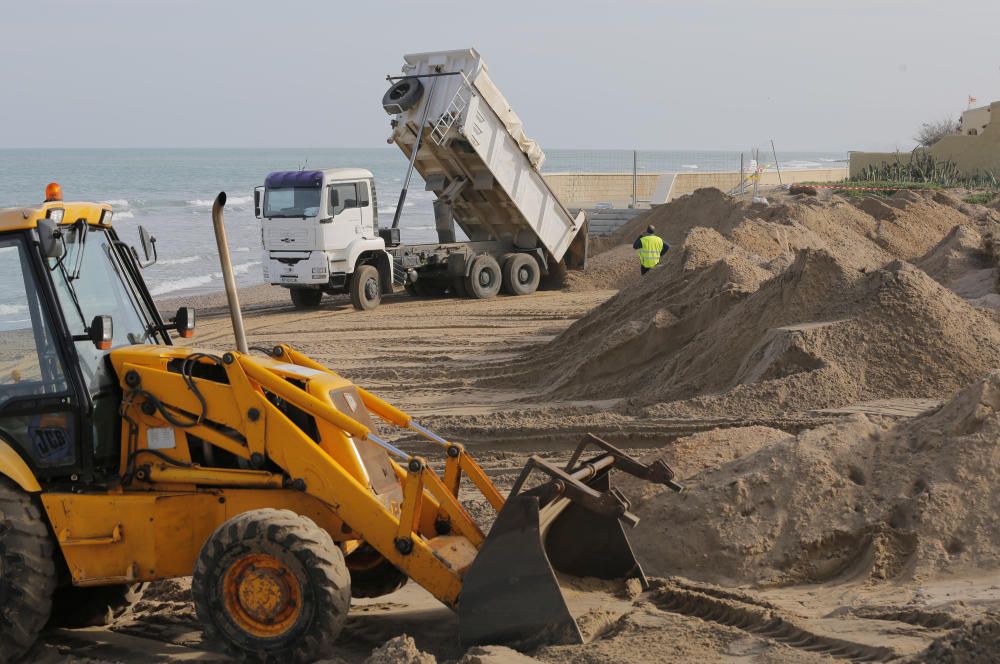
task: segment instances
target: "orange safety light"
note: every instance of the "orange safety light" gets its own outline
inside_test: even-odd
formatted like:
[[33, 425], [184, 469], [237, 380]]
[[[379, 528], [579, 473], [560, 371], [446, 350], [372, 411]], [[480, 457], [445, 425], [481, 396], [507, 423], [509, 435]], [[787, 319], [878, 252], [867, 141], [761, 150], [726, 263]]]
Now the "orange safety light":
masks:
[[62, 201], [63, 197], [61, 186], [55, 182], [47, 184], [45, 191], [45, 202]]

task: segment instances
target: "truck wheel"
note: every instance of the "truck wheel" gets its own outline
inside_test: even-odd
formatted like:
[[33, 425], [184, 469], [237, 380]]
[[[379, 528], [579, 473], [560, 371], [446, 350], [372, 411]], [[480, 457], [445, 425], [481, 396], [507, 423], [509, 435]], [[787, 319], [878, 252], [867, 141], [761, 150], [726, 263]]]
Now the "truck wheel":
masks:
[[42, 510], [31, 496], [5, 478], [0, 477], [0, 662], [15, 662], [28, 651], [49, 619], [56, 582], [56, 570], [53, 556], [55, 546]]
[[466, 290], [469, 296], [476, 299], [490, 299], [498, 294], [502, 279], [500, 267], [496, 260], [491, 255], [483, 254], [473, 260], [470, 273], [466, 278]]
[[381, 288], [378, 270], [372, 265], [362, 265], [357, 268], [351, 279], [350, 289], [351, 299], [354, 308], [360, 310], [370, 310], [376, 308], [381, 300]]
[[206, 638], [219, 640], [231, 655], [241, 661], [276, 663], [313, 661], [329, 654], [346, 621], [351, 599], [350, 578], [342, 553], [328, 534], [309, 519], [289, 510], [259, 509], [238, 516], [222, 524], [208, 539], [202, 549], [194, 570], [192, 592], [198, 618], [203, 624]]
[[383, 97], [382, 104], [385, 111], [390, 115], [395, 115], [406, 111], [415, 106], [423, 94], [423, 86], [420, 80], [415, 78], [407, 78], [399, 81], [392, 85]]
[[67, 586], [57, 589], [53, 597], [53, 605], [49, 626], [77, 628], [104, 626], [122, 614], [126, 609], [139, 600], [148, 584], [140, 583], [86, 588]]
[[527, 254], [515, 254], [506, 259], [503, 265], [503, 291], [511, 295], [527, 295], [537, 291], [541, 275], [538, 263], [533, 257]]
[[321, 290], [304, 288], [291, 288], [290, 293], [292, 302], [296, 309], [308, 309], [317, 308], [320, 304], [323, 294]]
[[365, 544], [347, 557], [346, 562], [351, 578], [351, 590], [353, 598], [376, 598], [392, 593], [405, 585], [408, 579], [406, 575], [369, 545]]

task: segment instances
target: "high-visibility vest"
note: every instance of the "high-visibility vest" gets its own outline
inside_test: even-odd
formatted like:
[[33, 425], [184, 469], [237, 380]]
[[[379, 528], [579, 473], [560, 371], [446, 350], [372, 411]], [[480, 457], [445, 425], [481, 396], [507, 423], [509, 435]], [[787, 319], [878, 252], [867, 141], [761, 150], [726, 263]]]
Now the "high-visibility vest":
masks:
[[641, 266], [645, 268], [651, 268], [656, 266], [659, 262], [664, 243], [662, 239], [655, 235], [645, 235], [640, 238], [641, 248], [638, 250]]

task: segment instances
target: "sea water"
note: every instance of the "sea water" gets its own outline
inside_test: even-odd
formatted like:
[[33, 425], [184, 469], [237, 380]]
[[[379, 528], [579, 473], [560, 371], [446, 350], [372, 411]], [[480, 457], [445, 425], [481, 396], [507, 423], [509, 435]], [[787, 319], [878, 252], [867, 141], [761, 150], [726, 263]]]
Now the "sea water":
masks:
[[[110, 202], [118, 235], [129, 244], [138, 244], [138, 225], [143, 225], [156, 237], [159, 262], [144, 272], [154, 297], [174, 297], [222, 290], [222, 278], [213, 236], [210, 209], [219, 191], [227, 192], [226, 224], [237, 281], [242, 287], [262, 283], [261, 227], [253, 212], [253, 190], [270, 171], [340, 167], [364, 167], [374, 172], [380, 225], [391, 224], [408, 162], [395, 146], [368, 149], [37, 149], [0, 150], [0, 208], [39, 204], [48, 181], [61, 183], [65, 199]], [[703, 151], [639, 151], [636, 158], [638, 172], [739, 170], [739, 152]], [[632, 172], [632, 150], [547, 150], [543, 172]], [[424, 182], [414, 173], [400, 222], [404, 243], [436, 242], [432, 205], [433, 194], [424, 190]], [[784, 168], [827, 168], [846, 156], [835, 153], [779, 153]], [[15, 315], [0, 288], [0, 318]]]

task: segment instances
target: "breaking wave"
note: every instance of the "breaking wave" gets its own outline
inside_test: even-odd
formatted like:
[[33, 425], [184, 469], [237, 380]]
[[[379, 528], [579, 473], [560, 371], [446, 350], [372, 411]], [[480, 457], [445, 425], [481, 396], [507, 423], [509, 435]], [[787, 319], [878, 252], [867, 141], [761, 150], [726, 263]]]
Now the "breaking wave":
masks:
[[[222, 272], [214, 272], [210, 274], [198, 275], [161, 282], [150, 291], [153, 296], [157, 297], [180, 291], [195, 289], [205, 286], [222, 279]], [[238, 264], [233, 267], [234, 274], [240, 276], [248, 274], [251, 269], [260, 265], [260, 261], [251, 261], [246, 263]]]

